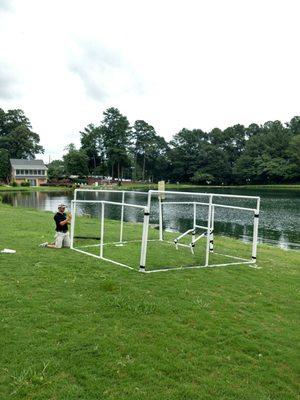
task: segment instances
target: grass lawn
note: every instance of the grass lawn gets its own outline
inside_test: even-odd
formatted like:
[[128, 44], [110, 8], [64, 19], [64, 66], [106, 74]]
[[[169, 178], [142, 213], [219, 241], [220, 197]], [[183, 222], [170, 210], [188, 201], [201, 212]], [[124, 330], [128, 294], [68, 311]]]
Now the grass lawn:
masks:
[[[51, 213], [0, 205], [1, 228], [0, 233], [0, 246], [17, 250], [17, 254], [0, 254], [1, 347], [0, 368], [0, 399], [94, 400], [98, 399], [125, 400], [191, 400], [195, 399], [208, 400], [282, 400], [299, 399], [299, 275], [300, 253], [266, 246], [259, 246], [258, 263], [260, 270], [244, 266], [175, 271], [153, 274], [143, 274], [128, 270], [67, 249], [57, 250], [39, 248], [37, 244], [52, 238], [54, 226]], [[217, 245], [232, 252], [250, 252], [249, 246], [233, 239], [217, 238]], [[152, 257], [162, 265], [168, 264], [176, 251], [167, 254], [154, 248]], [[108, 230], [113, 236], [116, 230], [115, 223], [107, 221]], [[133, 248], [125, 257], [130, 263], [137, 254]]]

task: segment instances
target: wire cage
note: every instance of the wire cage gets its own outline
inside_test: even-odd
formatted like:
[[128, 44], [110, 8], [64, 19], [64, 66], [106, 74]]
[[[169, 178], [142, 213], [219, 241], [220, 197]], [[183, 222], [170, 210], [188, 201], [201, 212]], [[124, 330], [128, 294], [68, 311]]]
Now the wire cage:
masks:
[[[112, 263], [124, 267], [146, 273], [192, 268], [216, 267], [243, 264], [255, 264], [257, 255], [258, 226], [259, 220], [260, 197], [223, 194], [149, 190], [148, 192], [110, 190], [76, 189], [71, 205], [73, 217], [71, 227], [71, 249]], [[231, 253], [222, 248], [216, 250], [215, 244], [215, 229], [218, 223], [218, 212], [225, 209], [227, 213], [247, 213], [252, 229], [252, 252], [251, 257], [238, 252]]]

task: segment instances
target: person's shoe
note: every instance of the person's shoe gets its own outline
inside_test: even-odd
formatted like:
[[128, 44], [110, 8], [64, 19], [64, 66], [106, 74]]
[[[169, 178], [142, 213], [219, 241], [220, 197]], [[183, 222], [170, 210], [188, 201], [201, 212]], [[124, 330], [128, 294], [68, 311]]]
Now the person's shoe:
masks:
[[39, 247], [45, 247], [43, 248], [47, 247], [48, 243], [49, 242], [47, 242], [40, 244]]

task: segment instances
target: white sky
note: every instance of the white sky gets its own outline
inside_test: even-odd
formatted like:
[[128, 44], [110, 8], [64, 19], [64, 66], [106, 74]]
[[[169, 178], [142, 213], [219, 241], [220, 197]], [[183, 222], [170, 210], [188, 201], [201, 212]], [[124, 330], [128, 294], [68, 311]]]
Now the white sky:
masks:
[[300, 28], [300, 0], [122, 0], [0, 0], [0, 108], [21, 108], [29, 118], [45, 149], [44, 160], [62, 157], [64, 146], [72, 142], [79, 146], [79, 131], [89, 123], [99, 123], [104, 110], [111, 106], [117, 107], [132, 122], [141, 118], [153, 125], [158, 133], [168, 139], [182, 128], [200, 128], [207, 131], [217, 126], [223, 128], [237, 123], [248, 124], [278, 119], [284, 122], [299, 114]]

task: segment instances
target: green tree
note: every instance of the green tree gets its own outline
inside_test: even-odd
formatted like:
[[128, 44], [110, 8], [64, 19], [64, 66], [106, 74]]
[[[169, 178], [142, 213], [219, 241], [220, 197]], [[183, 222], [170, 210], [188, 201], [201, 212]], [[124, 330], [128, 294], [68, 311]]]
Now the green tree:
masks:
[[170, 149], [168, 144], [164, 138], [158, 135], [156, 135], [153, 140], [152, 145], [148, 153], [146, 161], [146, 170], [147, 168], [149, 178], [153, 181], [165, 180], [169, 177], [170, 169], [170, 164], [169, 155]]
[[300, 134], [298, 134], [291, 138], [287, 151], [288, 156], [290, 157], [292, 161], [300, 167]]
[[129, 150], [131, 142], [131, 131], [127, 117], [122, 115], [118, 109], [113, 107], [108, 109], [104, 112], [104, 118], [100, 126], [99, 134], [103, 140], [103, 144], [105, 152], [106, 161], [110, 168], [112, 179], [117, 175], [118, 180], [122, 180], [124, 168], [130, 166]]
[[284, 127], [280, 121], [269, 121], [262, 125], [257, 133], [251, 136], [247, 142], [243, 153], [238, 159], [234, 168], [234, 173], [238, 182], [259, 183], [279, 183], [296, 179], [298, 174], [297, 169], [297, 150], [295, 150], [297, 145], [297, 135], [294, 137], [288, 124]]
[[52, 162], [48, 164], [48, 171], [47, 173], [49, 178], [52, 179], [60, 179], [64, 177], [65, 177], [66, 173], [64, 163], [62, 160], [53, 160]]
[[299, 135], [300, 133], [300, 116], [294, 116], [288, 124], [287, 122], [287, 127], [292, 134], [295, 135]]
[[201, 167], [201, 162], [206, 159], [208, 146], [210, 146], [207, 134], [202, 131], [197, 129], [191, 130], [184, 128], [174, 136], [172, 141], [170, 143], [171, 150], [169, 155], [172, 169], [171, 177], [175, 180], [188, 182]]
[[[199, 174], [209, 174], [211, 179], [212, 180], [217, 183], [227, 183], [230, 181], [231, 167], [227, 153], [216, 144], [217, 143], [211, 144], [211, 136], [200, 130], [190, 130], [184, 129], [174, 136], [174, 137], [170, 144], [171, 145], [170, 158], [172, 167], [172, 171], [171, 175], [172, 179], [180, 181], [191, 181], [194, 179], [198, 179]], [[214, 132], [223, 135], [222, 131], [219, 130]], [[223, 138], [220, 138], [220, 142], [222, 142]], [[217, 141], [216, 135], [215, 140]]]
[[162, 163], [163, 159], [166, 155], [167, 148], [167, 144], [165, 140], [161, 137], [157, 135], [153, 127], [143, 120], [137, 120], [134, 124], [132, 131], [132, 136], [134, 144], [133, 146], [134, 160], [135, 166], [134, 164], [135, 175], [137, 175], [137, 171], [138, 167], [141, 172], [141, 179], [144, 180], [146, 179], [146, 171], [149, 179], [156, 177], [158, 171], [157, 167], [162, 168]]
[[71, 144], [65, 149], [69, 152], [63, 156], [63, 160], [65, 168], [67, 175], [72, 175], [87, 176], [89, 171], [88, 170], [88, 157], [85, 152], [84, 150], [76, 150], [75, 145]]
[[238, 124], [227, 128], [223, 131], [217, 128], [213, 129], [209, 134], [211, 144], [212, 144], [215, 148], [225, 152], [232, 169], [238, 157], [243, 153], [245, 147], [246, 141], [246, 131], [243, 125]]
[[89, 172], [94, 173], [104, 172], [106, 168], [105, 163], [105, 150], [103, 133], [101, 127], [98, 127], [93, 124], [89, 124], [84, 130], [80, 132], [81, 138], [81, 149], [84, 150], [89, 158]]
[[9, 157], [9, 152], [5, 149], [0, 149], [0, 181], [3, 181], [7, 183], [9, 182], [10, 173], [11, 169]]
[[210, 174], [197, 171], [193, 176], [191, 179], [191, 182], [195, 184], [206, 184], [213, 183], [214, 181], [214, 176]]
[[39, 145], [40, 139], [38, 134], [32, 131], [32, 127], [29, 120], [25, 115], [23, 111], [19, 109], [5, 111], [0, 108], [0, 148], [5, 149], [9, 152], [10, 158], [34, 158], [36, 154], [45, 152], [44, 151], [43, 147]]

